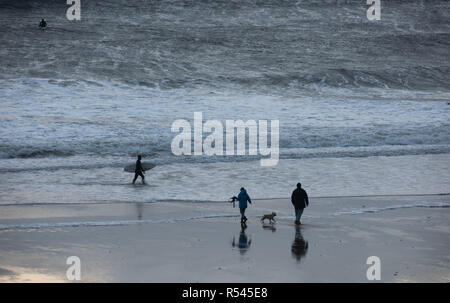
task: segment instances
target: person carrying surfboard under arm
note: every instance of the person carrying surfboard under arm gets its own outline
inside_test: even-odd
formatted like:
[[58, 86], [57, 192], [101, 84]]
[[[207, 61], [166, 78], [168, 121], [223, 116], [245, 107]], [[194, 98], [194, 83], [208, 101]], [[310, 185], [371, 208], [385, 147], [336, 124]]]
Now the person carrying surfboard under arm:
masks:
[[134, 178], [132, 183], [135, 184], [135, 182], [139, 175], [142, 179], [142, 183], [145, 184], [145, 176], [144, 178], [145, 171], [143, 168], [141, 161], [142, 158], [141, 155], [138, 155], [138, 160], [136, 161], [135, 174]]

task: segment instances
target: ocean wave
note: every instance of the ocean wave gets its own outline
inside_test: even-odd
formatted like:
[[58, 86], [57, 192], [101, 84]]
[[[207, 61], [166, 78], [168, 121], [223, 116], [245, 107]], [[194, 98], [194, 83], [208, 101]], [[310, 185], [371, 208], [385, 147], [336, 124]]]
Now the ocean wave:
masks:
[[[140, 75], [130, 78], [132, 72], [126, 73], [127, 77], [122, 77], [125, 73], [108, 70], [106, 75], [125, 85], [151, 89], [168, 90], [195, 88], [215, 88], [230, 89], [239, 87], [248, 91], [257, 90], [266, 91], [287, 89], [305, 91], [316, 90], [324, 88], [365, 89], [373, 89], [380, 88], [384, 89], [401, 90], [433, 91], [438, 90], [449, 92], [450, 67], [444, 66], [415, 66], [408, 67], [402, 66], [397, 68], [389, 67], [375, 69], [371, 67], [363, 69], [347, 68], [331, 68], [307, 73], [289, 71], [281, 72], [255, 71], [254, 75], [244, 75], [240, 73], [225, 75], [212, 74], [208, 72], [204, 73], [196, 72], [185, 76], [179, 75], [166, 75], [160, 74], [155, 77], [146, 77], [142, 80]], [[95, 71], [91, 69], [92, 74], [84, 75], [80, 78], [68, 79], [52, 79], [47, 82], [60, 87], [77, 87], [89, 85], [101, 87], [100, 81], [91, 80], [87, 81], [82, 78], [86, 77], [103, 79], [106, 74], [96, 75]], [[53, 77], [64, 76], [48, 71]], [[192, 65], [186, 61], [185, 65]]]
[[[450, 154], [450, 145], [428, 145], [406, 146], [398, 145], [400, 146], [373, 146], [351, 147], [313, 148], [281, 148], [279, 158], [281, 160], [297, 159], [328, 158], [357, 158], [379, 156], [400, 156], [415, 155]], [[0, 174], [37, 171], [81, 170], [88, 170], [110, 168], [121, 169], [132, 162], [126, 160], [131, 157], [128, 155], [123, 155], [124, 161], [117, 160], [122, 156], [113, 155], [115, 160], [102, 160], [103, 157], [107, 156], [107, 152], [102, 151], [94, 155], [87, 155], [89, 159], [86, 159], [85, 154], [80, 158], [74, 157], [70, 159], [63, 160], [64, 164], [56, 164], [51, 159], [58, 156], [59, 153], [52, 153], [47, 155], [46, 161], [35, 162], [32, 157], [26, 159], [31, 162], [17, 163], [12, 156], [4, 161], [13, 160], [13, 162], [4, 162], [0, 168]], [[169, 153], [159, 154], [155, 152], [150, 155], [144, 155], [144, 159], [148, 159], [159, 166], [164, 165], [169, 165], [174, 163], [195, 164], [199, 163], [238, 162], [256, 161], [266, 157], [260, 156], [183, 156], [185, 157], [174, 156]], [[76, 185], [94, 185], [91, 183], [80, 183]], [[88, 161], [92, 163], [86, 163]]]
[[336, 68], [328, 69], [311, 73], [278, 73], [265, 73], [256, 77], [219, 76], [216, 81], [221, 83], [225, 82], [229, 82], [235, 85], [250, 87], [310, 88], [330, 87], [337, 88], [374, 88], [397, 89], [427, 90], [430, 89], [441, 89], [447, 91], [450, 80], [450, 67], [442, 66], [435, 67], [421, 66], [416, 66], [412, 67], [406, 67], [392, 68], [376, 70], [372, 69]]
[[[171, 154], [170, 148], [155, 147], [153, 144], [142, 144], [136, 143], [144, 152], [137, 152], [131, 143], [119, 144], [113, 144], [109, 149], [107, 145], [95, 144], [91, 146], [83, 146], [74, 142], [71, 149], [68, 147], [62, 147], [58, 149], [54, 147], [32, 146], [0, 145], [0, 159], [8, 159], [61, 158], [76, 156], [102, 157], [109, 156], [128, 158], [141, 154], [145, 158], [152, 159], [161, 164], [165, 164], [177, 162], [216, 162], [239, 161], [252, 161], [262, 159], [260, 155], [252, 156], [248, 155], [236, 156], [207, 156], [203, 155], [193, 156], [175, 156]], [[343, 144], [337, 146], [330, 144], [316, 144], [319, 146], [308, 146], [308, 144], [291, 144], [287, 141], [284, 148], [281, 143], [279, 158], [284, 159], [313, 158], [365, 157], [374, 156], [395, 156], [408, 155], [439, 154], [450, 153], [450, 144], [394, 144], [390, 145], [374, 144], [361, 145]], [[45, 168], [24, 168], [25, 170], [46, 169], [51, 170], [77, 168], [84, 169], [124, 166], [126, 163], [122, 161], [108, 164], [96, 164], [56, 165]], [[10, 171], [7, 167], [2, 167], [0, 172]], [[20, 171], [23, 169], [18, 167], [10, 168]]]
[[6, 168], [0, 168], [0, 173], [12, 173], [20, 172], [43, 171], [47, 171], [70, 170], [75, 170], [77, 169], [88, 170], [106, 168], [123, 167], [127, 164], [123, 163], [109, 163], [107, 164], [84, 164], [62, 165], [46, 166], [30, 167], [26, 167], [20, 168], [22, 167]]
[[58, 157], [66, 157], [75, 155], [75, 151], [63, 150], [51, 149], [47, 149], [43, 148], [45, 149], [28, 149], [16, 150], [15, 149], [14, 154], [10, 154], [6, 157], [9, 158], [37, 158], [53, 156]]

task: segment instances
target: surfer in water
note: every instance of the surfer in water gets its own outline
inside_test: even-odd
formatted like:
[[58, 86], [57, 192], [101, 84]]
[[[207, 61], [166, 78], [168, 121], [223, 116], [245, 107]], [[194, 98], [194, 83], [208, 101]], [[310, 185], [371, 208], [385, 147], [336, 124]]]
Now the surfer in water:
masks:
[[138, 160], [136, 161], [135, 174], [134, 178], [132, 183], [135, 184], [135, 182], [139, 175], [142, 179], [142, 183], [145, 184], [145, 176], [144, 178], [145, 171], [141, 163], [141, 159], [142, 159], [141, 155], [138, 155]]
[[39, 24], [40, 29], [41, 28], [45, 28], [47, 26], [47, 22], [43, 19], [42, 19]]

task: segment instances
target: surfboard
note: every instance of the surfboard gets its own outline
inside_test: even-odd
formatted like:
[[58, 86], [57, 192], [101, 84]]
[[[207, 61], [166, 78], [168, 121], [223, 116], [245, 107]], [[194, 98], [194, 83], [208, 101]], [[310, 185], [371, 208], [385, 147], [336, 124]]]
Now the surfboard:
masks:
[[[135, 173], [136, 164], [134, 163], [135, 164], [131, 164], [124, 167], [124, 171], [127, 172], [131, 173]], [[144, 170], [145, 171], [149, 170], [155, 167], [156, 166], [155, 164], [143, 162], [144, 163], [141, 163]]]

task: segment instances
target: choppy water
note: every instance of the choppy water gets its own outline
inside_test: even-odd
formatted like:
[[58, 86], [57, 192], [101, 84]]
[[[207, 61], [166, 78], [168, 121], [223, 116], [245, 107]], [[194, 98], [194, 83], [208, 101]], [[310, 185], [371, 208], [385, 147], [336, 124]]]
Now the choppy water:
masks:
[[[241, 186], [246, 186], [255, 198], [287, 197], [299, 179], [313, 195], [436, 193], [449, 192], [450, 128], [450, 3], [446, 1], [382, 1], [382, 20], [377, 22], [367, 21], [365, 1], [83, 1], [81, 22], [66, 21], [64, 1], [0, 1], [0, 203], [65, 203], [101, 201], [151, 201], [169, 199], [196, 200], [225, 200]], [[195, 111], [202, 111], [204, 119], [280, 120], [280, 162], [278, 166], [264, 169], [251, 157], [176, 157], [171, 154], [170, 143], [175, 134], [169, 129], [175, 119], [192, 119]], [[122, 167], [132, 161], [137, 153], [160, 165], [146, 175], [151, 186], [133, 187], [129, 185], [132, 176], [123, 172]], [[42, 17], [48, 21], [50, 27], [43, 32], [36, 25]]]

